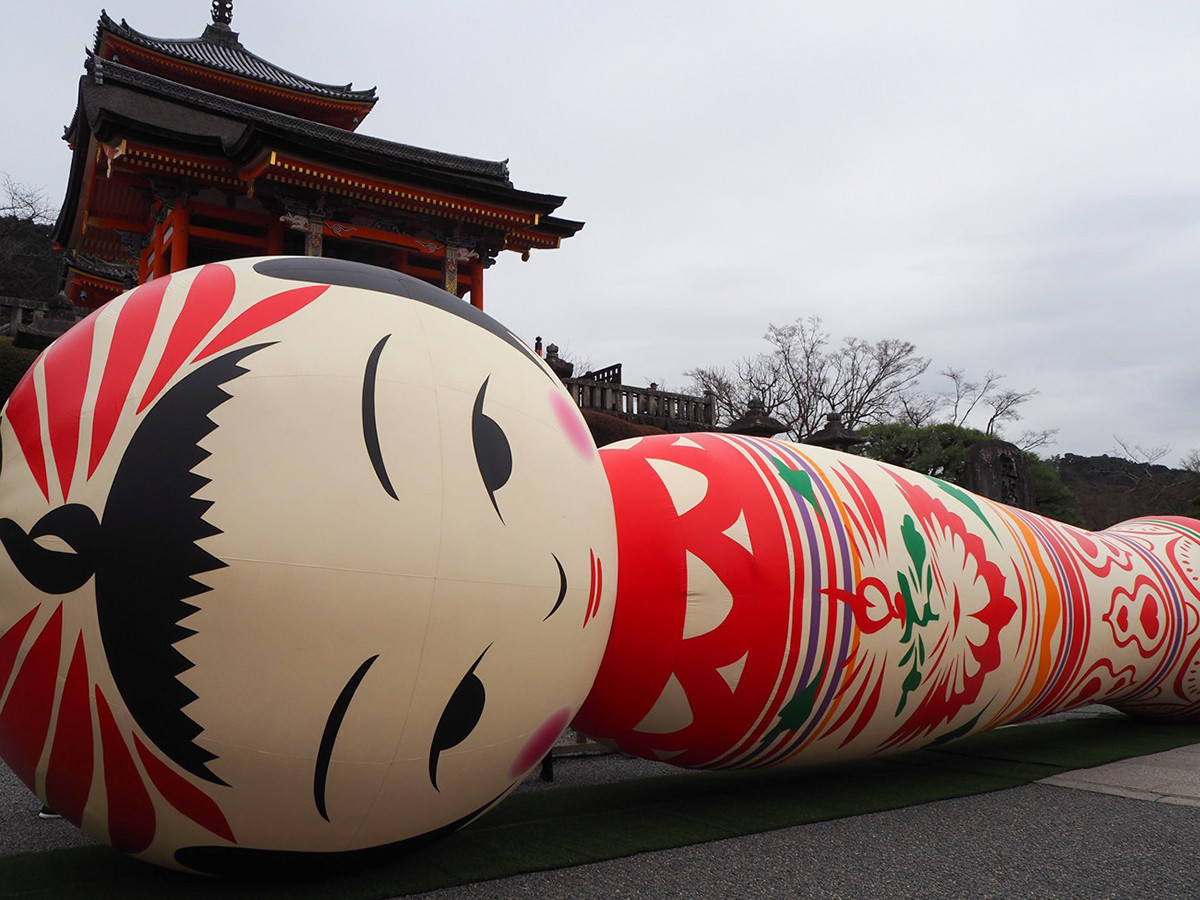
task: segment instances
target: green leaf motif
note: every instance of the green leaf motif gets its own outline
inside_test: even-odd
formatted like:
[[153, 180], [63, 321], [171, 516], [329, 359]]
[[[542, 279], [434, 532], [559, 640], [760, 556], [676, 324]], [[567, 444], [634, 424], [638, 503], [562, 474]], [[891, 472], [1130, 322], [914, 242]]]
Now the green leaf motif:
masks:
[[790, 468], [780, 459], [774, 457], [773, 461], [781, 479], [809, 503], [821, 518], [825, 518], [818, 503], [811, 477], [807, 472]]
[[896, 711], [896, 715], [899, 715], [903, 710], [907, 702], [909, 695], [919, 687], [923, 677], [919, 667], [915, 661], [913, 666], [907, 675], [902, 685], [902, 696]]
[[763, 739], [763, 743], [768, 743], [784, 732], [794, 733], [802, 727], [811, 715], [814, 707], [818, 688], [823, 678], [826, 667], [824, 663], [811, 682], [792, 697], [781, 709], [779, 715], [779, 722]]
[[957, 739], [966, 735], [973, 731], [983, 714], [991, 704], [988, 705], [965, 724], [941, 736], [932, 742], [929, 746], [936, 747]]
[[942, 480], [930, 478], [934, 483], [944, 491], [970, 509], [985, 525], [993, 535], [998, 537], [992, 524], [984, 514], [981, 508], [972, 496], [956, 486]]
[[924, 572], [924, 565], [927, 554], [925, 539], [918, 529], [912, 516], [906, 515], [904, 518], [901, 531], [904, 543], [913, 562], [915, 572], [919, 575]]
[[904, 603], [904, 629], [901, 641], [906, 642], [911, 639], [913, 627], [917, 622], [917, 616], [914, 598], [909, 582], [903, 572], [897, 574], [899, 590]]

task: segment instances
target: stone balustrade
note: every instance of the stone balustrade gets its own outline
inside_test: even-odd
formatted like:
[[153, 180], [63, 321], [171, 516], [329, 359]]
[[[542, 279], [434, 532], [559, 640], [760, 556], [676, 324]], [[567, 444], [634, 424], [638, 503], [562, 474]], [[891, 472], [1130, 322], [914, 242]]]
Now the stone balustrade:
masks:
[[43, 346], [66, 331], [80, 319], [86, 311], [73, 306], [69, 301], [58, 302], [33, 300], [8, 296], [0, 296], [0, 333], [15, 338], [22, 333], [33, 337], [37, 346]]
[[562, 381], [580, 409], [594, 409], [617, 417], [660, 427], [669, 432], [700, 431], [713, 430], [715, 418], [714, 396], [699, 397], [644, 387], [635, 387], [607, 382], [600, 382], [587, 378], [567, 378]]

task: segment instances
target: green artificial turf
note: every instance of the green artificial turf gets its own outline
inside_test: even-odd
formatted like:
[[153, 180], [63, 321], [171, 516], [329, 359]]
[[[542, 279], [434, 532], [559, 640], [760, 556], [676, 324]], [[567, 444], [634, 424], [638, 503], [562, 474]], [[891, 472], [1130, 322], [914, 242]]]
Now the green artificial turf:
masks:
[[1200, 742], [1200, 725], [1171, 725], [1141, 722], [1114, 715], [1002, 729], [933, 748], [884, 759], [786, 772], [771, 771], [688, 773], [588, 787], [551, 789], [514, 795], [477, 823], [410, 856], [332, 878], [291, 882], [222, 882], [156, 869], [101, 847], [76, 848], [0, 858], [0, 897], [177, 898], [223, 897], [384, 898], [521, 873], [579, 864], [1014, 787], [1054, 774]]

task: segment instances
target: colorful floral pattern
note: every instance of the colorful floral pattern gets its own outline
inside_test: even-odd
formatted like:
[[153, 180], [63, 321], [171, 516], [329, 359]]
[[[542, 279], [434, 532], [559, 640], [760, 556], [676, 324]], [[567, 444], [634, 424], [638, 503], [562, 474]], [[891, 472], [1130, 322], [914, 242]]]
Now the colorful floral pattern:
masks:
[[[601, 450], [614, 494], [620, 544], [618, 606], [606, 661], [576, 725], [633, 753], [705, 767], [781, 765], [892, 752], [1097, 700], [1145, 714], [1194, 718], [1200, 715], [1200, 595], [1194, 560], [1200, 552], [1200, 523], [1178, 519], [1139, 520], [1095, 535], [979, 498], [941, 481], [852, 456], [777, 441], [711, 434], [642, 438]], [[719, 607], [729, 627], [694, 636], [686, 626]], [[739, 659], [755, 681], [722, 679]], [[736, 550], [737, 568], [722, 561]]]

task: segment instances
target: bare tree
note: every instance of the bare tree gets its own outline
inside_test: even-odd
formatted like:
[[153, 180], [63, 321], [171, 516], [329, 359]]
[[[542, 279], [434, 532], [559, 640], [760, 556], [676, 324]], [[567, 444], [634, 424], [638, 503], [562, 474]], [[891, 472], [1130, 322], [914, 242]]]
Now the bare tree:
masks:
[[1116, 444], [1113, 453], [1146, 468], [1158, 464], [1161, 459], [1169, 453], [1169, 445], [1164, 445], [1145, 447], [1139, 444], [1131, 444], [1119, 436], [1114, 434], [1113, 438]]
[[902, 392], [897, 396], [898, 421], [903, 424], [919, 428], [934, 424], [934, 419], [939, 409], [939, 399], [913, 388]]
[[796, 439], [802, 439], [821, 427], [827, 414], [836, 410], [832, 396], [833, 368], [832, 355], [827, 349], [830, 335], [821, 328], [821, 318], [813, 316], [780, 326], [770, 324], [765, 338], [772, 346], [772, 368], [778, 371], [780, 377], [778, 402], [772, 415], [787, 424], [789, 435]]
[[992, 410], [984, 432], [990, 436], [995, 436], [997, 432], [997, 423], [1004, 421], [1014, 421], [1020, 418], [1019, 407], [1040, 392], [1035, 388], [1024, 391], [1017, 391], [1009, 389], [995, 391], [986, 401], [986, 405]]
[[[1036, 388], [1020, 391], [1000, 387], [1005, 374], [989, 370], [980, 381], [969, 380], [962, 369], [950, 367], [939, 372], [951, 381], [952, 388], [941, 396], [941, 403], [948, 411], [950, 424], [965, 427], [973, 413], [981, 407], [990, 411], [983, 430], [989, 436], [999, 436], [1000, 423], [1017, 421], [1021, 418], [1020, 407], [1040, 393]], [[1016, 443], [1024, 449], [1029, 449], [1046, 444], [1057, 432], [1056, 428], [1037, 432], [1026, 431]]]
[[948, 407], [950, 416], [949, 424], [964, 427], [977, 406], [993, 395], [999, 382], [1004, 376], [989, 370], [981, 381], [972, 381], [968, 380], [963, 369], [949, 367], [938, 373], [950, 379], [952, 385], [951, 390], [942, 395], [944, 406]]
[[776, 358], [769, 354], [760, 354], [737, 361], [732, 372], [722, 367], [696, 368], [683, 373], [691, 382], [686, 392], [698, 395], [712, 393], [716, 401], [717, 425], [727, 426], [745, 413], [752, 398], [763, 402], [767, 414], [782, 419], [787, 418], [785, 383]]
[[1169, 453], [1169, 445], [1146, 446], [1130, 443], [1114, 434], [1115, 447], [1114, 454], [1122, 457], [1134, 465], [1122, 474], [1128, 485], [1125, 491], [1126, 497], [1137, 496], [1139, 505], [1147, 509], [1153, 509], [1167, 491], [1186, 480], [1190, 476], [1177, 472], [1173, 472], [1160, 465], [1160, 461]]
[[1058, 434], [1059, 429], [1026, 430], [1013, 442], [1021, 451], [1030, 452], [1046, 445]]
[[53, 210], [41, 189], [18, 183], [5, 173], [0, 172], [0, 295], [24, 297], [31, 299], [45, 299], [53, 295], [57, 287], [61, 254], [54, 250], [50, 226], [53, 216]]
[[[828, 413], [839, 412], [847, 428], [894, 422], [921, 427], [945, 421], [960, 428], [987, 412], [983, 430], [990, 436], [998, 436], [1002, 424], [1020, 420], [1022, 406], [1040, 393], [1037, 389], [1016, 390], [1003, 387], [1004, 374], [990, 370], [979, 380], [970, 379], [963, 369], [949, 367], [939, 373], [950, 380], [951, 390], [931, 397], [918, 383], [929, 364], [910, 342], [897, 339], [870, 341], [850, 336], [835, 346], [818, 316], [808, 316], [783, 325], [770, 325], [764, 337], [771, 351], [740, 360], [732, 368], [698, 368], [685, 373], [691, 393], [711, 392], [717, 397], [718, 421], [726, 425], [744, 413], [751, 398], [761, 400], [769, 414], [785, 424], [791, 438], [802, 441], [824, 426]], [[1057, 429], [1023, 432], [1015, 444], [1025, 451], [1046, 445], [1057, 433]]]
[[719, 426], [727, 426], [737, 419], [744, 407], [739, 404], [742, 390], [735, 377], [724, 368], [714, 367], [701, 367], [684, 372], [684, 377], [689, 378], [690, 383], [686, 390], [693, 395], [713, 395], [715, 403], [715, 424]]
[[0, 238], [9, 232], [1, 229], [10, 229], [18, 225], [47, 225], [52, 223], [55, 211], [46, 196], [44, 189], [16, 182], [5, 172], [0, 172]]
[[831, 355], [831, 365], [834, 375], [832, 396], [828, 396], [832, 410], [841, 412], [843, 421], [851, 428], [895, 419], [899, 413], [899, 398], [911, 389], [928, 367], [929, 361], [916, 355], [913, 343], [896, 339], [885, 339], [872, 343], [856, 338], [846, 338], [840, 351]]
[[874, 342], [852, 337], [833, 348], [819, 317], [811, 316], [783, 325], [770, 325], [764, 339], [772, 346], [770, 352], [740, 360], [732, 373], [722, 369], [695, 369], [687, 372], [693, 392], [714, 391], [723, 416], [732, 419], [743, 414], [750, 398], [761, 399], [768, 413], [783, 422], [792, 438], [803, 439], [822, 427], [829, 413], [840, 412], [847, 428], [893, 420], [903, 416], [927, 418], [930, 414], [915, 388], [929, 361], [917, 355], [913, 344], [890, 338]]

